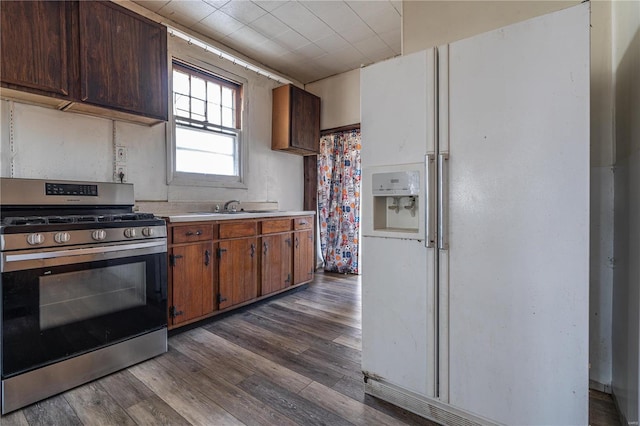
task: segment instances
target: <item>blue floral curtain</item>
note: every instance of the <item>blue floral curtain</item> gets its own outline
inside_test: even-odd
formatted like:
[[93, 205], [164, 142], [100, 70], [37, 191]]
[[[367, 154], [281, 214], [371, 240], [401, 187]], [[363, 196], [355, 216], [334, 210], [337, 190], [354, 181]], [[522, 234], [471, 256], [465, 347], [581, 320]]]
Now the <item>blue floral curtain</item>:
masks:
[[361, 164], [360, 156], [361, 142], [360, 129], [326, 135], [321, 138], [318, 159], [318, 206], [320, 226], [320, 235], [321, 249], [326, 271], [357, 274], [359, 267], [358, 252], [359, 248], [360, 204]]

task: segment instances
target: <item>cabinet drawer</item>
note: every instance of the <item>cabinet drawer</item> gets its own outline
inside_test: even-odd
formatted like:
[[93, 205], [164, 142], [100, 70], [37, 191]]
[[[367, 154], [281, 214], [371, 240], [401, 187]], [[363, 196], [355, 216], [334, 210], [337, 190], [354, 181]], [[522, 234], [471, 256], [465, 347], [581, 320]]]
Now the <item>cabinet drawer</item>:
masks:
[[277, 220], [270, 220], [262, 222], [262, 234], [266, 234], [282, 232], [291, 231], [291, 219], [279, 219]]
[[172, 228], [172, 242], [176, 244], [180, 243], [196, 241], [204, 241], [213, 239], [213, 224], [202, 224], [200, 225], [176, 226]]
[[219, 228], [219, 235], [220, 239], [231, 238], [244, 237], [253, 236], [257, 234], [257, 221], [241, 221], [243, 222], [224, 223], [220, 223]]
[[294, 221], [294, 229], [297, 230], [307, 229], [311, 229], [313, 225], [313, 221], [312, 217], [308, 216], [304, 217], [295, 218]]

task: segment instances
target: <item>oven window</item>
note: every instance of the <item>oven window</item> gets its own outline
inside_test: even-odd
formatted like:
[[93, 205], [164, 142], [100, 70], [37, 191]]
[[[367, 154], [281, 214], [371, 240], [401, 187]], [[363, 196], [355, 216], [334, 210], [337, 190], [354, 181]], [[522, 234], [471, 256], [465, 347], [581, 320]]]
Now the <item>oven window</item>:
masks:
[[128, 264], [108, 266], [103, 268], [77, 271], [57, 274], [47, 274], [39, 277], [40, 319], [40, 329], [43, 330], [96, 317], [146, 304], [146, 264], [142, 262]]

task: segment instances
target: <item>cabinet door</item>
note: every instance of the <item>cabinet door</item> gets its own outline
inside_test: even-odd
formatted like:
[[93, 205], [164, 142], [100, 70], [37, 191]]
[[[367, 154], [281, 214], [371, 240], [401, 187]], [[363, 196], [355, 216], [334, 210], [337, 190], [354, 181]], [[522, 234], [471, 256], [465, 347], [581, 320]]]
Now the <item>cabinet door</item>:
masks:
[[2, 35], [0, 39], [1, 47], [1, 69], [0, 74], [2, 82], [51, 94], [69, 96], [69, 87], [68, 71], [69, 65], [69, 47], [67, 29], [67, 13], [68, 3], [61, 1], [0, 1]]
[[111, 2], [81, 1], [79, 7], [81, 98], [85, 102], [166, 120], [168, 114], [167, 81], [167, 60], [166, 29], [161, 25], [147, 19]]
[[313, 255], [314, 251], [313, 240], [313, 230], [306, 230], [304, 231], [294, 232], [294, 285], [313, 280], [314, 268], [314, 262]]
[[262, 266], [261, 295], [266, 295], [285, 288], [291, 285], [292, 281], [292, 233], [263, 236], [261, 240], [262, 244], [261, 248], [262, 252]]
[[258, 255], [257, 238], [253, 237], [234, 240], [224, 240], [219, 242], [219, 284], [220, 288], [219, 301], [219, 309], [223, 309], [257, 297], [257, 263]]
[[316, 154], [319, 150], [320, 128], [320, 98], [294, 86], [291, 86], [291, 146], [297, 148]]
[[213, 275], [213, 242], [204, 242], [183, 246], [173, 247], [171, 259], [172, 277], [172, 303], [174, 315], [170, 320], [175, 325], [213, 312], [214, 308]]

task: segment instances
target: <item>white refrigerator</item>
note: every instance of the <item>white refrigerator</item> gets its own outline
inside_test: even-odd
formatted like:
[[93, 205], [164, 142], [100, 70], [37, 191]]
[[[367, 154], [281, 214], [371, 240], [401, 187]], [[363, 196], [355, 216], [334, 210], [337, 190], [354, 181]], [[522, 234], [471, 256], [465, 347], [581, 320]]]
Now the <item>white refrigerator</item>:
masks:
[[446, 424], [588, 424], [589, 165], [589, 3], [584, 4], [446, 45], [369, 66], [361, 70], [362, 188], [362, 363], [366, 392]]

